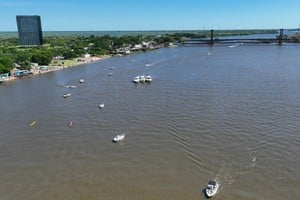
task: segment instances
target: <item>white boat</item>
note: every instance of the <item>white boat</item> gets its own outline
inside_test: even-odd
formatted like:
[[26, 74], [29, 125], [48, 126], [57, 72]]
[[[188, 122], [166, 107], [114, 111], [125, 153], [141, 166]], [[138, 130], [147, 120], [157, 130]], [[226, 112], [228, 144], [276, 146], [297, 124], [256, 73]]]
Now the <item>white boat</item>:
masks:
[[146, 83], [147, 82], [151, 82], [152, 81], [152, 77], [149, 75], [148, 74], [145, 78]]
[[118, 135], [117, 136], [113, 138], [113, 142], [117, 142], [122, 141], [125, 137], [125, 133]]
[[71, 93], [67, 93], [62, 96], [65, 98], [72, 96], [71, 95]]
[[139, 83], [140, 82], [140, 78], [141, 77], [138, 76], [134, 77], [133, 82], [135, 83]]
[[80, 79], [79, 82], [80, 83], [84, 83], [84, 79]]
[[71, 120], [70, 123], [69, 121], [67, 125], [69, 126], [67, 127], [72, 127], [73, 123]]
[[76, 89], [76, 86], [74, 85], [69, 85], [65, 87], [72, 89]]
[[141, 75], [143, 76], [140, 76], [140, 82], [144, 83], [146, 81], [145, 76]]
[[104, 103], [100, 103], [102, 104], [99, 104], [99, 108], [104, 108]]
[[149, 63], [145, 64], [146, 67], [150, 67], [153, 66], [153, 63]]
[[30, 126], [34, 126], [36, 123], [36, 121], [32, 121], [32, 124], [31, 122]]
[[211, 197], [215, 195], [216, 194], [219, 187], [219, 184], [215, 181], [209, 181], [206, 189], [205, 190], [205, 195], [206, 193], [207, 197]]

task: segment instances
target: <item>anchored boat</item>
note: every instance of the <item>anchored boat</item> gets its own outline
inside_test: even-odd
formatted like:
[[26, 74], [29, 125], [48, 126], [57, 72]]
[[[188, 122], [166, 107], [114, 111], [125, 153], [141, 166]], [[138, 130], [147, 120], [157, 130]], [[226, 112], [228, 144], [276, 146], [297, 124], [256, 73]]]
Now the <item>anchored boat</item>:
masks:
[[71, 93], [67, 93], [62, 96], [65, 98], [72, 96], [71, 95]]
[[151, 82], [152, 81], [152, 77], [149, 75], [148, 74], [145, 78], [146, 83], [147, 82]]
[[141, 77], [138, 76], [134, 77], [133, 82], [135, 83], [139, 83], [140, 82], [140, 78]]
[[113, 142], [117, 142], [122, 141], [125, 137], [125, 133], [118, 135], [117, 136], [113, 138]]

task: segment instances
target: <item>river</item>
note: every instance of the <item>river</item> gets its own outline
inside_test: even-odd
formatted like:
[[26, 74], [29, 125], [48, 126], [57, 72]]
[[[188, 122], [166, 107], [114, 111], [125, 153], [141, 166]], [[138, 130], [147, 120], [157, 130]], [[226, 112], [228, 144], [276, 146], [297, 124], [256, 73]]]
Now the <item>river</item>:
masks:
[[[27, 77], [17, 81], [0, 85], [0, 164], [0, 200], [20, 199], [25, 200], [106, 199], [104, 200], [161, 200], [206, 199], [203, 191], [209, 180], [216, 180], [221, 185], [215, 199], [229, 200], [266, 199], [278, 200], [285, 199], [300, 199], [300, 133], [300, 75], [299, 44], [276, 45], [266, 44], [264, 45], [239, 45], [191, 46], [163, 49], [104, 60], [100, 62], [74, 67], [42, 75]], [[150, 74], [154, 80], [150, 83], [133, 84], [132, 79], [140, 74]], [[113, 137], [123, 132], [127, 133], [125, 139], [119, 143], [112, 143]], [[76, 85], [77, 89], [68, 89], [65, 85]], [[63, 93], [73, 94], [68, 98], [63, 98]], [[105, 104], [104, 109], [99, 109], [100, 102]], [[72, 127], [66, 126], [70, 121], [74, 122]], [[82, 84], [78, 83], [81, 78], [86, 81]], [[32, 121], [36, 121], [35, 126], [30, 126]], [[150, 68], [145, 66], [151, 62]]]

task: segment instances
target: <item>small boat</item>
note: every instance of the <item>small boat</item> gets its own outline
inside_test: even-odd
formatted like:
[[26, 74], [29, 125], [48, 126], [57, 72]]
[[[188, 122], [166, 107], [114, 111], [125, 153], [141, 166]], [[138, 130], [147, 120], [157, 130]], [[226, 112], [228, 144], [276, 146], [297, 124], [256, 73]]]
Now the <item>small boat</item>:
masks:
[[125, 137], [125, 133], [118, 135], [117, 136], [113, 138], [113, 142], [117, 142], [122, 141]]
[[146, 83], [147, 82], [151, 82], [152, 81], [152, 77], [149, 75], [148, 74], [145, 78]]
[[71, 93], [67, 93], [62, 96], [65, 98], [72, 96], [71, 95]]
[[146, 67], [150, 67], [153, 66], [153, 63], [149, 63], [145, 64]]
[[74, 85], [69, 85], [65, 87], [72, 89], [76, 89], [76, 86]]
[[72, 127], [73, 123], [71, 120], [70, 123], [69, 121], [67, 125], [69, 126], [67, 127]]
[[80, 83], [84, 83], [84, 79], [80, 79], [79, 82]]
[[104, 108], [104, 103], [100, 103], [102, 104], [99, 104], [99, 108]]
[[141, 77], [138, 76], [134, 77], [133, 82], [135, 83], [139, 83], [140, 82], [140, 78]]
[[215, 181], [209, 181], [206, 189], [205, 190], [205, 195], [206, 193], [207, 197], [211, 197], [215, 195], [216, 194], [219, 187], [219, 184]]
[[36, 121], [32, 121], [32, 124], [31, 122], [30, 126], [34, 126], [36, 123]]
[[141, 75], [143, 76], [140, 76], [140, 82], [144, 83], [146, 81], [145, 76]]
[[108, 76], [112, 76], [112, 73], [108, 73]]

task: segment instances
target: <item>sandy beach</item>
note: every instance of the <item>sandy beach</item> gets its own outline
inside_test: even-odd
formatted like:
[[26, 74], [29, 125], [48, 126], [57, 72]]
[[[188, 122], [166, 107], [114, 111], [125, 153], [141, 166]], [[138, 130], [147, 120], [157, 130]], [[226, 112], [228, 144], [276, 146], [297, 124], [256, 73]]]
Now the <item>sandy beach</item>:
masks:
[[[76, 66], [100, 61], [111, 57], [112, 56], [105, 55], [103, 56], [96, 56], [90, 57], [84, 58], [86, 57], [81, 57], [74, 59], [71, 63], [69, 59], [67, 63], [66, 60], [60, 60], [59, 62], [62, 63], [66, 63], [62, 65], [51, 65], [45, 67], [47, 68], [43, 69], [39, 68], [42, 66], [36, 66], [32, 67], [30, 71], [33, 73], [30, 75], [39, 75], [55, 71], [65, 69], [67, 68]], [[6, 82], [10, 82], [18, 79], [19, 77], [14, 76], [10, 76], [6, 78], [2, 78], [3, 81]]]

